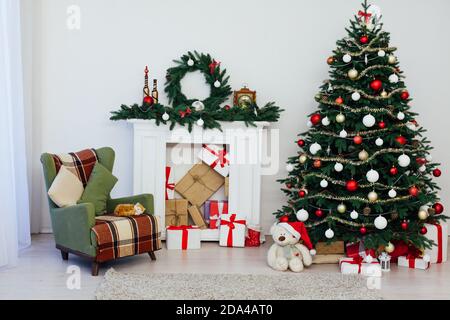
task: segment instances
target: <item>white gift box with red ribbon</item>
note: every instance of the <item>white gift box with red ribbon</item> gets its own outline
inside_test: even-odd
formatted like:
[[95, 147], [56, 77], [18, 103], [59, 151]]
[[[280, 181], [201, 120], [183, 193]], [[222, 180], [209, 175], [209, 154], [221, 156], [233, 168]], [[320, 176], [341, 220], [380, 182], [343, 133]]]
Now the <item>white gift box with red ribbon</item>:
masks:
[[174, 199], [174, 190], [175, 186], [173, 172], [172, 173], [172, 168], [168, 166], [166, 166], [166, 174], [165, 193], [165, 200]]
[[220, 221], [219, 240], [219, 245], [226, 247], [245, 247], [246, 224], [246, 220], [237, 216], [236, 214], [223, 214]]
[[229, 161], [227, 152], [225, 147], [221, 147], [216, 145], [208, 145], [204, 144], [198, 156], [204, 162], [217, 172], [223, 176], [227, 177], [229, 173]]
[[411, 257], [407, 256], [402, 256], [398, 257], [398, 266], [403, 267], [426, 270], [430, 267], [430, 262], [426, 259], [416, 257], [412, 256]]
[[448, 224], [442, 221], [438, 224], [424, 224], [427, 229], [427, 233], [425, 235], [426, 238], [433, 241], [436, 244], [430, 249], [426, 249], [424, 253], [430, 257], [430, 263], [442, 263], [447, 261], [448, 231]]
[[168, 250], [182, 250], [201, 249], [201, 229], [196, 226], [170, 226], [166, 228], [166, 244]]
[[339, 263], [340, 269], [342, 274], [361, 274], [365, 276], [372, 277], [381, 277], [382, 273], [381, 266], [377, 260], [371, 257], [364, 259], [359, 256], [357, 257], [344, 257], [339, 259]]
[[220, 225], [220, 220], [222, 215], [227, 214], [228, 214], [228, 201], [223, 201], [211, 200], [209, 203], [209, 221], [210, 221], [209, 225], [210, 229], [218, 229]]

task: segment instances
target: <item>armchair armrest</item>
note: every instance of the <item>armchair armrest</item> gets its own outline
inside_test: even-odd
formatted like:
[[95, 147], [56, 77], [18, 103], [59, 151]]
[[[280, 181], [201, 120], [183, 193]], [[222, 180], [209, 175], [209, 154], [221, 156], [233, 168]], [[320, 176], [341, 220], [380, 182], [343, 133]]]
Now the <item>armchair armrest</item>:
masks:
[[64, 208], [52, 208], [50, 213], [51, 215], [52, 225], [56, 244], [93, 256], [96, 256], [96, 249], [92, 246], [91, 239], [91, 229], [95, 224], [95, 206], [91, 203], [84, 203]]
[[148, 214], [154, 214], [154, 199], [152, 194], [143, 194], [139, 195], [114, 199], [109, 199], [107, 202], [107, 212], [109, 213], [113, 213], [117, 205], [122, 204], [135, 204], [139, 202], [139, 203], [143, 205], [146, 209], [145, 213]]

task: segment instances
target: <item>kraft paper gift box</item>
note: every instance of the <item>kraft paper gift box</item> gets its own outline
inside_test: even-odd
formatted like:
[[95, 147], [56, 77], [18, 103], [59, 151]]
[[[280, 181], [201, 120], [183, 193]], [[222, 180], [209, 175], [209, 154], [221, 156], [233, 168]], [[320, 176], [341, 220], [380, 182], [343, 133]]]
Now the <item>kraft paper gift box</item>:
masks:
[[210, 200], [205, 203], [209, 206], [205, 210], [205, 218], [206, 216], [209, 222], [209, 228], [212, 229], [218, 229], [220, 225], [220, 218], [222, 214], [228, 214], [228, 201]]
[[338, 255], [344, 256], [345, 250], [345, 248], [344, 241], [335, 241], [330, 243], [326, 242], [318, 242], [315, 246], [316, 254], [319, 255], [325, 255], [329, 254]]
[[225, 147], [221, 147], [216, 145], [209, 145], [203, 144], [202, 148], [198, 155], [200, 159], [214, 170], [224, 177], [227, 177], [229, 173], [229, 162], [227, 152]]
[[442, 263], [447, 261], [448, 228], [448, 224], [442, 221], [435, 224], [427, 224], [423, 225], [427, 228], [427, 232], [425, 235], [426, 238], [433, 241], [436, 244], [430, 249], [426, 249], [424, 253], [430, 256], [430, 263]]
[[207, 227], [202, 215], [198, 207], [194, 206], [190, 206], [188, 209], [188, 211], [195, 225], [201, 229], [206, 229]]
[[165, 200], [174, 199], [174, 188], [175, 188], [173, 172], [172, 173], [172, 168], [168, 166], [166, 166], [166, 174], [165, 193]]
[[188, 225], [188, 201], [184, 199], [175, 199], [173, 200], [166, 200], [165, 205], [166, 205], [165, 212], [165, 226], [173, 226]]
[[182, 226], [171, 226], [167, 227], [166, 232], [166, 245], [168, 250], [182, 250], [201, 249], [201, 230], [196, 226], [188, 226], [184, 225]]
[[430, 261], [425, 261], [424, 259], [412, 256], [411, 257], [407, 256], [400, 256], [402, 257], [398, 257], [398, 262], [397, 262], [399, 267], [404, 267], [416, 269], [420, 269], [424, 270], [428, 269], [430, 265]]
[[362, 257], [351, 258], [349, 257], [339, 258], [340, 269], [342, 274], [361, 274], [365, 276], [372, 277], [381, 277], [382, 273], [381, 266], [377, 260], [375, 259], [369, 262], [365, 261]]
[[191, 168], [187, 173], [175, 186], [175, 190], [193, 205], [200, 207], [224, 184], [224, 177], [212, 169], [207, 165], [202, 163], [198, 163]]
[[219, 239], [219, 245], [226, 247], [244, 247], [245, 245], [246, 223], [246, 219], [239, 217], [235, 214], [224, 214], [221, 218], [220, 224]]
[[344, 256], [343, 254], [317, 254], [312, 257], [313, 258], [312, 263], [315, 264], [338, 264], [340, 259], [345, 257]]
[[229, 177], [225, 177], [224, 192], [226, 197], [228, 198], [229, 196]]

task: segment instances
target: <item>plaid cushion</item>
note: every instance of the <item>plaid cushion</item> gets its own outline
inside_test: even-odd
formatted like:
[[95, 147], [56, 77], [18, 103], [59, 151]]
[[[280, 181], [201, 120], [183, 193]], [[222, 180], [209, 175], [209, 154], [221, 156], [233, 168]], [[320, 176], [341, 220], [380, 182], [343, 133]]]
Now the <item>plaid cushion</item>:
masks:
[[161, 250], [161, 245], [159, 225], [157, 216], [144, 214], [138, 216], [122, 217], [111, 215], [107, 215], [96, 217], [96, 224], [91, 230], [95, 235], [97, 243], [97, 261], [101, 262], [127, 256], [135, 255], [147, 252]]
[[85, 187], [88, 181], [92, 171], [94, 167], [98, 160], [97, 154], [94, 149], [87, 149], [81, 151], [72, 153], [56, 155], [52, 155], [55, 164], [56, 170], [57, 174], [63, 164], [70, 171], [78, 177]]

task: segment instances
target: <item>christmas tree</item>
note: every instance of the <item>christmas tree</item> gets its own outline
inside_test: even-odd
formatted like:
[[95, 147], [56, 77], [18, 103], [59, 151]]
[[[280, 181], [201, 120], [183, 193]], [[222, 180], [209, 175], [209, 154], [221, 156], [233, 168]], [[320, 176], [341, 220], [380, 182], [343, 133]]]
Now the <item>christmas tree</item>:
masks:
[[319, 104], [318, 110], [309, 116], [308, 125], [309, 131], [301, 134], [297, 143], [300, 149], [296, 156], [289, 158], [287, 166], [288, 178], [279, 180], [283, 185], [282, 190], [289, 198], [288, 204], [275, 214], [280, 221], [304, 221], [313, 242], [341, 239], [350, 242], [363, 240], [365, 247], [376, 249], [383, 245], [388, 252], [393, 250], [392, 240], [402, 240], [419, 248], [428, 248], [433, 244], [424, 236], [427, 230], [423, 223], [445, 219], [437, 193], [438, 187], [431, 176], [439, 177], [441, 172], [431, 158], [429, 141], [423, 137], [424, 130], [415, 119], [416, 113], [411, 112], [411, 99], [404, 82], [404, 76], [395, 54], [396, 48], [389, 45], [390, 34], [382, 29], [381, 16], [377, 7], [368, 5], [365, 0], [361, 9], [350, 23], [350, 27], [346, 29], [348, 36], [337, 42], [337, 47], [327, 61], [330, 67], [330, 79], [324, 82], [315, 98]]

